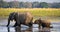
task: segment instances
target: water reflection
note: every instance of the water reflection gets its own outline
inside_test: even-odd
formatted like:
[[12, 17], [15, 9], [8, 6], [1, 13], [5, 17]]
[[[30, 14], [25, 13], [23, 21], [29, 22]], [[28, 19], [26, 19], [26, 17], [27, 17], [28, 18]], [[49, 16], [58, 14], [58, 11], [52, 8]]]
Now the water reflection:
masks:
[[[33, 27], [32, 28], [26, 27], [25, 26], [22, 26], [22, 27], [5, 27], [5, 26], [0, 26], [0, 32], [60, 32], [60, 22], [57, 23], [52, 23], [53, 28], [42, 28], [42, 29], [39, 29], [37, 25], [33, 25]], [[7, 28], [7, 30], [6, 29]], [[8, 31], [7, 31], [8, 30]]]
[[15, 32], [21, 32], [21, 27], [17, 26], [16, 28], [15, 26]]
[[7, 28], [8, 32], [10, 32], [10, 30], [8, 26]]
[[[23, 29], [22, 31], [22, 28], [18, 26], [16, 27], [15, 28], [15, 32], [32, 32], [32, 28], [31, 27], [25, 30]], [[7, 27], [7, 31], [10, 32], [10, 27]]]
[[25, 30], [21, 30], [21, 32], [32, 32], [32, 28], [30, 28], [32, 27], [28, 28]]
[[42, 28], [44, 29], [40, 29], [39, 28], [40, 32], [51, 32], [50, 29], [51, 28]]
[[15, 28], [15, 32], [32, 32], [32, 27], [30, 27], [25, 30], [21, 30], [22, 28], [18, 26], [16, 27]]
[[[0, 32], [60, 32], [60, 22], [57, 21], [55, 22], [52, 21], [51, 23], [53, 27], [54, 28], [49, 28], [51, 29], [47, 28], [39, 29], [37, 25], [33, 25], [33, 27], [31, 28], [27, 27], [27, 28], [24, 26], [20, 27], [22, 28], [18, 27], [10, 27], [14, 25], [11, 25], [15, 23], [10, 23], [12, 24], [8, 27], [6, 27], [7, 23], [6, 25], [7, 21], [6, 19], [2, 20], [4, 19], [0, 20]], [[60, 19], [59, 18], [59, 20], [60, 20]]]
[[[45, 28], [41, 29], [32, 27], [25, 29], [27, 30], [22, 30], [22, 28], [18, 26], [16, 27], [15, 28], [15, 32], [51, 32], [49, 28]], [[10, 27], [7, 27], [8, 32], [10, 32]]]

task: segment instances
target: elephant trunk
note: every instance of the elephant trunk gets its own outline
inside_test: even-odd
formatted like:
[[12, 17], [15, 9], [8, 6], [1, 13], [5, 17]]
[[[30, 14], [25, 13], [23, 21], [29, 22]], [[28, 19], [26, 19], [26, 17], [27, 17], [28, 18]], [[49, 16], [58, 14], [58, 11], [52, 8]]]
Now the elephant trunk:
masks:
[[8, 27], [10, 23], [10, 19], [8, 19], [8, 22], [7, 27]]

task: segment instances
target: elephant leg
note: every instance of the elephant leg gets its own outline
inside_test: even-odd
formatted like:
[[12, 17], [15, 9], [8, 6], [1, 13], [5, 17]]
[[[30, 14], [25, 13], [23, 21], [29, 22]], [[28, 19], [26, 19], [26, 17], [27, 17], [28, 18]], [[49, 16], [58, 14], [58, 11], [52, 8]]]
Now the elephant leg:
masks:
[[17, 23], [14, 23], [16, 24], [12, 27], [16, 27], [17, 25]]
[[46, 24], [43, 23], [42, 26], [44, 29], [46, 26]]
[[32, 23], [29, 24], [29, 29], [27, 29], [32, 31]]
[[21, 24], [17, 24], [18, 27], [21, 27]]
[[17, 26], [21, 27], [21, 23], [18, 23], [17, 21]]
[[9, 18], [8, 21], [7, 28], [9, 26], [10, 22]]
[[32, 18], [29, 24], [29, 27], [32, 27], [33, 21], [32, 23], [33, 18]]
[[41, 28], [41, 25], [39, 23], [39, 28]]
[[16, 25], [20, 27], [22, 25], [20, 24]]
[[39, 23], [39, 27], [40, 29], [40, 25]]
[[32, 27], [32, 23], [28, 23], [30, 24], [27, 26]]

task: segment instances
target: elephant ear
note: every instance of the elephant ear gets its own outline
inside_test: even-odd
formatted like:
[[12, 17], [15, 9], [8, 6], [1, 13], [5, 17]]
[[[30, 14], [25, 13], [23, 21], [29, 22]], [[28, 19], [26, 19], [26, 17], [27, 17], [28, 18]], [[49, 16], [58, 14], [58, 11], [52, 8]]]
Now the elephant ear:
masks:
[[9, 18], [11, 20], [13, 20], [15, 16], [15, 12], [11, 12], [13, 13], [10, 13]]
[[10, 13], [8, 18], [10, 21], [13, 13]]
[[16, 22], [18, 15], [18, 13], [16, 11], [14, 14], [14, 19]]

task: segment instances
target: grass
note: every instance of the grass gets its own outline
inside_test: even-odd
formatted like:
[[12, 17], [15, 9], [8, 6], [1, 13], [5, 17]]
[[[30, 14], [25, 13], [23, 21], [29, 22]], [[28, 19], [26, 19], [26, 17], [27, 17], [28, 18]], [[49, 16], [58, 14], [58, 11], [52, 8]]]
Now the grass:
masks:
[[44, 16], [42, 17], [47, 16], [51, 16], [56, 17], [60, 16], [60, 8], [56, 9], [57, 8], [0, 8], [0, 17], [6, 17], [12, 12], [23, 12], [27, 11], [32, 13], [33, 16]]

